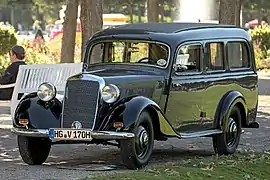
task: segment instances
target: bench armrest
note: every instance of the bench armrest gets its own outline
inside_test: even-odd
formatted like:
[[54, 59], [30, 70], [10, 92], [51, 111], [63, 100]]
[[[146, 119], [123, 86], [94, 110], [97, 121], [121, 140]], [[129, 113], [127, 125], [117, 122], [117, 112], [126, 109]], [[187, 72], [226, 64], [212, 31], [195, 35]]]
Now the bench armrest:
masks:
[[11, 83], [13, 84], [0, 85], [0, 89], [4, 89], [8, 88], [15, 87], [15, 83]]

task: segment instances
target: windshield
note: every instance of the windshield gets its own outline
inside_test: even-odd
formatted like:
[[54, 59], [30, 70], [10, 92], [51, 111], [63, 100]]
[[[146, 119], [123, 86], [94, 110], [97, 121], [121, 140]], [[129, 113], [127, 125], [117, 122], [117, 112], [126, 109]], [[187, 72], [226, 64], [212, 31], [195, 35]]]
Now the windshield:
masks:
[[88, 62], [92, 64], [95, 63], [122, 63], [143, 64], [152, 65], [165, 68], [168, 63], [169, 54], [169, 50], [167, 46], [160, 43], [155, 42], [133, 41], [110, 41], [108, 42], [104, 42], [94, 45], [91, 51], [90, 58]]

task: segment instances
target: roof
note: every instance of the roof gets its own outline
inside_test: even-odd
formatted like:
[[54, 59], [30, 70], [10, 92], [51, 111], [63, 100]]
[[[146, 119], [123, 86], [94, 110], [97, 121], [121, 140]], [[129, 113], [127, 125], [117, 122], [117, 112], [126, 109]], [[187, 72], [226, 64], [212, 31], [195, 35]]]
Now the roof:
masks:
[[230, 27], [232, 28], [232, 27], [236, 28], [238, 26], [230, 25], [226, 25], [210, 23], [185, 23], [181, 22], [177, 23], [163, 23], [149, 22], [147, 23], [127, 24], [126, 25], [114, 26], [110, 28], [103, 30], [104, 33], [109, 32], [116, 30], [123, 31], [129, 31], [146, 32], [150, 32], [169, 33], [175, 33], [182, 30], [202, 28]]

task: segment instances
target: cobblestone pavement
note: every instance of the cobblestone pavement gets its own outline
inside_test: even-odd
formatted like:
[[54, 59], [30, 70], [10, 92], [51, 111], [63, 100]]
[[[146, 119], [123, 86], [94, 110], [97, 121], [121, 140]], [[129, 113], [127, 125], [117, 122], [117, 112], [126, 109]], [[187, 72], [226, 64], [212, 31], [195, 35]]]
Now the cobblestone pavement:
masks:
[[[0, 129], [0, 170], [1, 174], [0, 179], [29, 179], [72, 179], [83, 178], [91, 174], [115, 172], [115, 170], [120, 171], [128, 171], [121, 163], [119, 155], [119, 151], [116, 147], [97, 145], [57, 145], [53, 146], [49, 157], [44, 165], [40, 166], [32, 166], [26, 165], [21, 159], [17, 147], [16, 136], [11, 133], [9, 129]], [[211, 138], [196, 138], [194, 139], [185, 140], [171, 139], [165, 142], [155, 142], [155, 146], [150, 165], [153, 164], [171, 162], [180, 160], [187, 156], [191, 158], [198, 155], [203, 156], [210, 156], [214, 154], [212, 147], [212, 142]], [[270, 151], [270, 130], [270, 96], [265, 96], [269, 93], [270, 95], [269, 77], [269, 82], [265, 82], [260, 85], [259, 109], [257, 116], [257, 120], [260, 124], [260, 129], [245, 129], [245, 133], [242, 135], [238, 149], [241, 152], [249, 150], [259, 152], [266, 151]], [[10, 125], [8, 104], [0, 103], [0, 127], [9, 128]]]

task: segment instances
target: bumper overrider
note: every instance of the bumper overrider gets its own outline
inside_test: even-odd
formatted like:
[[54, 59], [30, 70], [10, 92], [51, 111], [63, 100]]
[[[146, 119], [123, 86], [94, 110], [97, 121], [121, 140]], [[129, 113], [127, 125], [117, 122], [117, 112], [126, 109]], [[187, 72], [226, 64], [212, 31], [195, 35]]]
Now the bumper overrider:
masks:
[[[85, 141], [91, 141], [94, 139], [110, 140], [125, 139], [134, 138], [135, 136], [135, 134], [134, 133], [126, 132], [105, 131], [91, 131], [91, 138], [85, 139], [82, 140]], [[51, 139], [50, 134], [50, 130], [48, 129], [28, 129], [18, 128], [14, 128], [10, 130], [17, 135], [32, 137], [42, 137], [46, 138], [46, 137]], [[73, 140], [71, 139], [67, 139], [63, 137], [62, 139], [60, 138], [54, 141], [63, 140]], [[56, 130], [60, 130], [62, 129], [58, 129]], [[69, 129], [72, 130], [74, 129]], [[52, 140], [54, 140], [53, 138]]]

